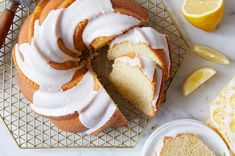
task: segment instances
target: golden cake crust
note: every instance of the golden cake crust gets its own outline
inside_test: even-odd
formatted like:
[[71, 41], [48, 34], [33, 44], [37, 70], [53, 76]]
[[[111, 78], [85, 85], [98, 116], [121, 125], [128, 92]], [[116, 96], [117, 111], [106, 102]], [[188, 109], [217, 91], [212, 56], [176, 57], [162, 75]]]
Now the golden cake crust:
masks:
[[169, 70], [168, 74], [171, 80], [171, 77], [173, 73], [173, 66], [172, 62], [173, 58], [172, 59], [173, 49], [173, 45], [172, 41], [168, 35], [167, 37], [167, 41], [169, 50], [170, 62], [171, 62], [170, 71]]
[[[67, 132], [75, 133], [82, 132], [88, 129], [84, 126], [82, 124], [79, 119], [78, 120], [79, 115], [76, 111], [74, 114], [65, 116], [64, 117], [56, 118], [51, 119], [52, 123], [58, 127], [60, 129]], [[128, 124], [124, 117], [121, 113], [120, 110], [117, 109], [113, 115], [108, 122], [104, 125], [98, 130], [92, 133], [91, 135], [97, 135], [100, 131], [104, 131], [106, 129], [110, 127], [115, 128], [126, 126]]]
[[[160, 88], [159, 98], [156, 103], [156, 105], [154, 109], [155, 109], [155, 112], [157, 112], [157, 111], [161, 105], [164, 101], [165, 100], [164, 89], [165, 84], [164, 81], [164, 77], [162, 77], [162, 80], [159, 80], [162, 82]], [[159, 81], [158, 79], [157, 82], [154, 82], [155, 84], [160, 82]], [[154, 89], [156, 90], [156, 86]], [[156, 72], [155, 73], [156, 75]]]
[[[164, 81], [168, 80], [169, 78], [170, 76], [171, 78], [172, 70], [173, 69], [172, 62], [169, 69], [168, 70], [168, 66], [166, 62], [166, 55], [164, 50], [162, 49], [155, 49], [157, 50], [152, 50], [155, 56], [156, 56], [161, 59], [162, 63], [161, 69], [162, 67], [164, 77]], [[172, 46], [172, 42], [169, 36], [165, 37], [167, 38], [167, 42], [169, 51], [170, 61], [171, 63], [172, 61], [172, 53], [173, 51]], [[150, 46], [148, 47], [152, 49]]]

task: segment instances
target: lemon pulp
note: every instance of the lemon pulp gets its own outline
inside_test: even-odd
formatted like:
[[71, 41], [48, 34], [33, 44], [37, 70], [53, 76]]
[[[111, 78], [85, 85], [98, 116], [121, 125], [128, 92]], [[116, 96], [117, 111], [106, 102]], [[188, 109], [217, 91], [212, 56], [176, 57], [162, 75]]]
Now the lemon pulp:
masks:
[[199, 69], [198, 69], [193, 72], [185, 81], [182, 88], [183, 93], [185, 96], [190, 94], [191, 93], [195, 90], [201, 85], [213, 76], [216, 72], [215, 70], [209, 67], [204, 67]]
[[187, 12], [188, 13], [190, 14], [201, 15], [207, 12], [209, 12], [213, 10], [218, 6], [221, 1], [222, 0], [188, 0], [188, 2], [186, 3], [184, 7]]
[[186, 19], [193, 25], [198, 28], [202, 29], [206, 31], [214, 31], [221, 20], [223, 16], [224, 12], [224, 1], [222, 0], [185, 0], [185, 1], [182, 6], [182, 12]]
[[230, 62], [228, 58], [219, 51], [215, 49], [201, 45], [195, 45], [192, 47], [192, 51], [199, 56], [206, 60], [217, 63], [222, 64], [230, 64]]

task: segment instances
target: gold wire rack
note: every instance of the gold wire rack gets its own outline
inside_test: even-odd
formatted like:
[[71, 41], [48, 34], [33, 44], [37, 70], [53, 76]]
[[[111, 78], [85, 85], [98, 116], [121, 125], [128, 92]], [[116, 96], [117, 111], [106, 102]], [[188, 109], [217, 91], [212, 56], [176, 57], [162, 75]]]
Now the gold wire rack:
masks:
[[[129, 126], [117, 129], [108, 129], [94, 137], [83, 133], [74, 134], [63, 132], [58, 129], [48, 120], [39, 116], [32, 112], [29, 106], [29, 102], [24, 97], [18, 88], [16, 78], [16, 70], [12, 61], [11, 52], [13, 47], [17, 41], [18, 34], [23, 21], [33, 10], [33, 8], [19, 7], [3, 47], [0, 51], [0, 115], [15, 141], [20, 148], [28, 149], [47, 148], [112, 148], [128, 148], [135, 147], [143, 133], [150, 120], [147, 118], [140, 112], [131, 106], [128, 102], [123, 100], [112, 88], [106, 77], [110, 69], [109, 62], [105, 58], [106, 53], [102, 52], [93, 62], [94, 67], [106, 89], [110, 92], [112, 97], [116, 103], [120, 104], [119, 106], [122, 112], [129, 121]], [[169, 87], [187, 52], [189, 52], [189, 46], [175, 22], [164, 4], [162, 0], [135, 0], [148, 10], [148, 15], [149, 19], [147, 25], [152, 27], [162, 33], [169, 35], [173, 43], [173, 73], [170, 79], [167, 83], [165, 90], [166, 92]], [[7, 0], [0, 0], [0, 12], [5, 8]], [[102, 65], [105, 65], [105, 70], [100, 70]], [[35, 0], [33, 7], [37, 3]], [[101, 64], [100, 62], [106, 62]]]

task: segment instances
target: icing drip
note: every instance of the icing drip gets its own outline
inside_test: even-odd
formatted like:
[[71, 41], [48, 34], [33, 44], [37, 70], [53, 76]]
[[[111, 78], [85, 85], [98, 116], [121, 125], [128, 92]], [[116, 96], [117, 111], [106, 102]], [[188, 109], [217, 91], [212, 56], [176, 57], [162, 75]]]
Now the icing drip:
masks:
[[156, 107], [156, 105], [160, 97], [159, 97], [161, 89], [162, 89], [161, 86], [162, 88], [162, 83], [164, 83], [162, 77], [163, 79], [163, 74], [161, 69], [157, 66], [156, 67], [156, 74], [157, 72], [156, 77], [156, 81], [155, 94], [152, 102], [152, 106], [155, 107]]
[[94, 40], [99, 37], [105, 37], [109, 36], [113, 37], [118, 35], [131, 28], [132, 27], [137, 25], [141, 22], [137, 19], [133, 17], [118, 13], [110, 12], [111, 13], [107, 13], [90, 20], [83, 33], [83, 40], [85, 44], [89, 47], [89, 46], [92, 42]]
[[[136, 67], [141, 69], [149, 80], [152, 82], [155, 79], [157, 83], [156, 84], [155, 91], [152, 102], [152, 106], [155, 107], [156, 107], [156, 104], [159, 98], [161, 87], [163, 74], [161, 69], [153, 62], [155, 61], [153, 61], [147, 57], [140, 55], [134, 58], [131, 58], [126, 56], [120, 57], [116, 59], [115, 58], [115, 62], [119, 61], [127, 64], [133, 67]], [[154, 77], [154, 74], [156, 70], [156, 77]]]
[[[15, 53], [17, 64], [23, 73], [31, 80], [40, 85], [40, 88], [44, 88], [44, 90], [52, 91], [53, 90], [60, 90], [61, 86], [63, 85], [71, 80], [75, 72], [78, 68], [73, 68], [69, 70], [57, 70], [53, 68], [48, 64], [48, 60], [43, 57], [41, 53], [40, 54], [39, 49], [34, 46], [34, 41], [33, 39], [31, 44], [27, 43], [22, 44], [18, 45], [15, 46]], [[20, 56], [20, 52], [23, 56], [25, 60], [23, 62]], [[56, 82], [55, 80], [56, 77]]]
[[115, 44], [117, 44], [128, 41], [130, 42], [137, 43], [145, 43], [149, 45], [154, 49], [164, 49], [167, 63], [169, 72], [171, 67], [171, 62], [170, 53], [167, 40], [166, 35], [162, 34], [158, 32], [152, 28], [148, 27], [144, 27], [142, 28], [136, 28], [133, 30], [125, 34], [120, 36], [113, 40], [110, 47], [112, 48]]
[[147, 78], [151, 81], [153, 81], [153, 76], [155, 71], [156, 65], [152, 60], [144, 56], [140, 56], [140, 55], [134, 58], [131, 58], [126, 56], [117, 58], [115, 61], [115, 62], [119, 61], [127, 64], [133, 67], [137, 67], [141, 69], [144, 73]]
[[75, 51], [76, 51], [75, 47], [74, 46], [74, 40], [73, 36], [77, 26], [81, 22], [85, 19], [88, 19], [89, 21], [95, 17], [99, 15], [102, 15], [107, 12], [112, 12], [113, 10], [112, 3], [109, 1], [111, 0], [77, 0], [71, 4], [68, 8], [64, 9], [62, 21], [61, 19], [61, 35], [63, 39], [65, 46], [69, 48], [70, 50]]
[[[79, 61], [79, 58], [73, 58], [61, 51], [57, 43], [58, 39], [62, 39], [66, 48], [80, 55], [80, 52], [75, 49], [74, 42], [74, 33], [79, 23], [88, 18], [89, 22], [83, 34], [87, 46], [96, 38], [104, 36], [114, 36], [118, 35], [134, 26], [138, 25], [140, 21], [132, 17], [114, 12], [111, 1], [109, 0], [101, 0], [97, 1], [91, 0], [76, 0], [67, 8], [52, 10], [42, 24], [40, 25], [38, 20], [35, 21], [34, 28], [34, 36], [31, 43], [25, 43], [15, 46], [15, 54], [17, 64], [25, 76], [40, 86], [39, 90], [34, 93], [33, 98], [33, 103], [31, 106], [34, 111], [45, 116], [64, 116], [78, 111], [80, 120], [88, 129], [87, 133], [91, 133], [96, 131], [104, 125], [113, 115], [116, 109], [115, 105], [102, 86], [98, 91], [94, 91], [95, 82], [90, 72], [87, 72], [80, 83], [69, 90], [63, 91], [61, 89], [63, 85], [71, 81], [75, 73], [81, 67], [77, 67], [67, 70], [59, 70], [52, 68], [49, 64], [50, 61], [61, 63], [68, 61]], [[113, 23], [112, 27], [109, 26]]]
[[89, 128], [89, 129], [85, 132], [89, 134], [96, 131], [104, 125], [112, 116], [115, 112], [116, 111], [116, 107], [114, 103], [107, 93], [103, 87], [98, 91], [98, 93], [88, 107], [80, 113], [80, 118], [81, 122]]
[[[66, 91], [59, 91], [49, 92], [41, 90], [37, 91], [34, 95], [34, 99], [33, 103], [31, 107], [34, 111], [42, 115], [49, 116], [62, 116], [74, 113], [76, 110], [79, 114], [79, 118], [82, 124], [88, 128], [87, 133], [91, 133], [96, 131], [100, 128], [111, 118], [115, 111], [116, 107], [114, 103], [110, 98], [106, 91], [101, 86], [98, 91], [94, 90], [95, 81], [89, 70], [84, 76], [81, 82], [77, 85], [71, 89]], [[50, 97], [50, 100], [47, 98]]]
[[[67, 55], [62, 51], [60, 49], [57, 43], [57, 42], [60, 37], [60, 29], [58, 26], [59, 20], [60, 22], [62, 11], [64, 10], [60, 9], [58, 10], [54, 10], [50, 12], [50, 13], [41, 26], [39, 24], [39, 20], [36, 20], [34, 26], [34, 36], [31, 42], [31, 48], [31, 49], [35, 49], [34, 53], [39, 53], [44, 56], [45, 60], [46, 58], [48, 62], [51, 61], [61, 63], [71, 60], [75, 61], [79, 61], [79, 58], [73, 58]], [[33, 41], [34, 44], [32, 44]]]

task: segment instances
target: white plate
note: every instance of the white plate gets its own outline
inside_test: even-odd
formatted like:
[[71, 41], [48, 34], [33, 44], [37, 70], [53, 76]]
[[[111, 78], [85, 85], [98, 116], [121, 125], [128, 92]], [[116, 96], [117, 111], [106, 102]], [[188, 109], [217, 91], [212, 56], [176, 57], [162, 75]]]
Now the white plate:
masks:
[[212, 129], [202, 122], [196, 120], [186, 119], [180, 119], [182, 120], [177, 120], [169, 122], [163, 125], [158, 128], [150, 135], [145, 144], [142, 150], [141, 155], [142, 156], [157, 156], [157, 150], [160, 153], [161, 148], [163, 144], [163, 138], [166, 136], [176, 136], [177, 134], [186, 133], [191, 133], [195, 134], [214, 152], [216, 156], [230, 156], [230, 154], [228, 148], [222, 138]]

